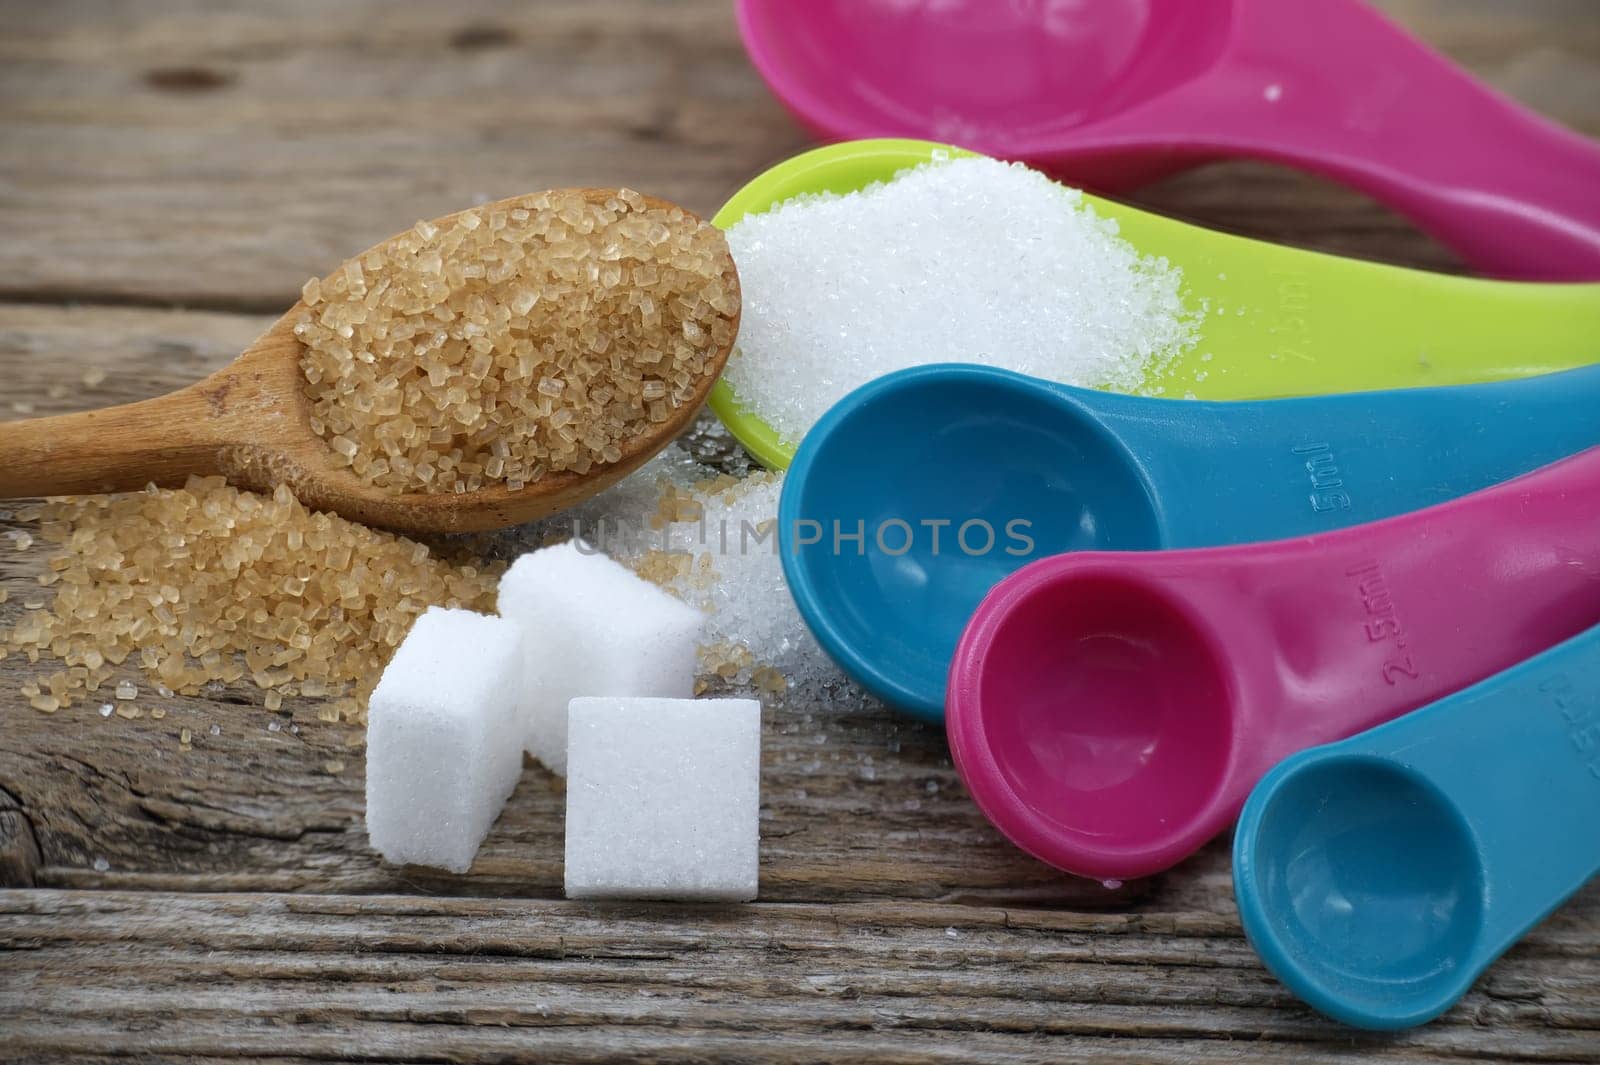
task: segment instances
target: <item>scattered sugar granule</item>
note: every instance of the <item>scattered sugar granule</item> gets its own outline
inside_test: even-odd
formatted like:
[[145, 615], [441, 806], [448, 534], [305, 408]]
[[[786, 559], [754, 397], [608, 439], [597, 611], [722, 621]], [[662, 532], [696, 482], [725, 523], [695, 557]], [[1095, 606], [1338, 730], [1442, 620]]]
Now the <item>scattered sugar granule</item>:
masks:
[[575, 539], [597, 544], [614, 557], [630, 557], [647, 548], [646, 542], [653, 533], [648, 523], [659, 508], [664, 487], [681, 488], [706, 479], [712, 472], [688, 453], [679, 441], [667, 446], [638, 470], [588, 500], [548, 518], [475, 537], [474, 548], [485, 557], [511, 562], [529, 551]]
[[114, 709], [113, 705], [109, 703], [104, 703], [99, 708], [99, 714], [103, 717], [110, 717], [113, 713]]
[[84, 386], [93, 388], [104, 382], [107, 376], [107, 372], [101, 368], [96, 367], [85, 370], [80, 379]]
[[793, 444], [842, 395], [891, 370], [932, 362], [983, 363], [1080, 386], [1135, 390], [1197, 340], [1197, 316], [1181, 300], [1182, 271], [1162, 258], [1145, 255], [1119, 236], [1116, 221], [1100, 217], [1077, 192], [1019, 164], [966, 158], [925, 164], [854, 193], [805, 196], [736, 222], [727, 233], [743, 290], [744, 315], [725, 377], [741, 401]]
[[97, 872], [104, 872], [109, 871], [110, 867], [109, 861], [103, 857], [97, 857], [92, 864], [93, 869]]
[[[262, 690], [333, 694], [329, 709], [335, 719], [360, 720], [369, 689], [414, 619], [430, 604], [491, 609], [498, 569], [436, 560], [423, 545], [303, 507], [284, 486], [269, 497], [232, 488], [220, 478], [191, 478], [185, 488], [47, 502], [39, 516], [43, 536], [56, 547], [48, 565], [61, 579], [52, 608], [26, 614], [5, 636], [6, 647], [36, 656], [52, 655], [74, 668], [50, 694], [66, 706], [83, 690], [94, 690], [123, 664], [137, 666], [159, 692], [196, 695], [212, 685], [248, 680]], [[120, 702], [137, 698], [137, 685], [123, 680], [114, 694]]]
[[18, 530], [11, 530], [7, 534], [12, 541], [14, 548], [19, 551], [24, 551], [30, 548], [34, 542], [32, 537], [29, 533]]
[[736, 332], [740, 305], [739, 285], [723, 234], [681, 208], [625, 190], [566, 189], [462, 212], [435, 225], [424, 221], [302, 288], [304, 308], [293, 331], [305, 346], [300, 365], [312, 405], [312, 426], [362, 481], [396, 491], [470, 491], [499, 482], [520, 487], [552, 474], [617, 462], [641, 437], [692, 402]]
[[790, 690], [798, 701], [846, 707], [860, 705], [867, 696], [838, 670], [808, 630], [790, 595], [778, 552], [776, 522], [783, 477], [778, 474], [758, 472], [743, 479], [716, 477], [687, 489], [667, 488], [658, 516], [663, 522], [656, 546], [630, 560], [637, 571], [707, 613], [701, 672], [740, 688], [775, 696]]
[[167, 711], [163, 708], [158, 707], [150, 709], [150, 715], [152, 719], [159, 720], [164, 719]]

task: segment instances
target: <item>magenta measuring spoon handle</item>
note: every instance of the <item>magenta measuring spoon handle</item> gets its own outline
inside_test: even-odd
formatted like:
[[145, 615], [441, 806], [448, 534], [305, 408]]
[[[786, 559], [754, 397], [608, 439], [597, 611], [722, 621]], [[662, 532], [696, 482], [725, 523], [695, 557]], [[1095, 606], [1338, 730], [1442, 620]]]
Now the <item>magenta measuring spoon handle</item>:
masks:
[[[1212, 70], [1156, 104], [1147, 119], [1177, 133], [1204, 154], [1209, 140], [1218, 154], [1243, 154], [1319, 172], [1360, 189], [1407, 215], [1486, 273], [1508, 277], [1575, 280], [1600, 278], [1600, 147], [1496, 93], [1357, 0], [1234, 0], [1228, 45]], [[1137, 109], [1125, 117], [1140, 122]]]
[[979, 605], [955, 649], [946, 696], [947, 729], [957, 770], [989, 819], [1018, 845], [1061, 869], [1106, 879], [1158, 873], [1190, 855], [1234, 820], [1249, 791], [1275, 763], [1304, 748], [1344, 738], [1446, 696], [1600, 623], [1600, 447], [1514, 480], [1425, 510], [1338, 531], [1268, 543], [1193, 550], [1058, 555], [1036, 562], [997, 584]]
[[1295, 751], [1364, 730], [1484, 679], [1600, 621], [1600, 447], [1500, 485], [1423, 511], [1252, 552], [1247, 546], [1217, 572], [1206, 592], [1222, 618], [1233, 595], [1243, 596], [1279, 653], [1248, 668], [1270, 668], [1274, 675], [1260, 678], [1262, 696], [1236, 707], [1257, 741], [1237, 754], [1239, 786], [1246, 789], [1277, 761]]

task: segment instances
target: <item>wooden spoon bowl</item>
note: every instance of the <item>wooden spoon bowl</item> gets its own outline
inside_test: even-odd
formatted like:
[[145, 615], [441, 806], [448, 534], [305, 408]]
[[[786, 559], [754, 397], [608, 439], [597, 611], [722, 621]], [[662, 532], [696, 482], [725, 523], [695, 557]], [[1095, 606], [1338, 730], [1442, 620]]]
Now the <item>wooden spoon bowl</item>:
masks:
[[[136, 491], [152, 483], [162, 487], [181, 486], [191, 475], [221, 475], [238, 487], [267, 492], [284, 483], [310, 508], [332, 511], [362, 523], [415, 533], [482, 531], [538, 519], [583, 501], [637, 469], [688, 427], [721, 373], [731, 350], [731, 341], [713, 352], [691, 399], [673, 410], [669, 418], [617, 444], [620, 459], [594, 465], [587, 473], [551, 472], [513, 492], [501, 482], [466, 493], [409, 491], [400, 493], [368, 484], [356, 475], [310, 426], [311, 406], [299, 365], [305, 348], [292, 331], [306, 307], [298, 301], [232, 363], [190, 386], [150, 400], [97, 410], [0, 424], [0, 498], [10, 498]], [[615, 196], [612, 189], [579, 189], [591, 203]], [[670, 209], [676, 205], [646, 196], [647, 208]], [[737, 274], [731, 263], [723, 279], [737, 290]], [[432, 223], [443, 228], [456, 218], [451, 214]], [[513, 205], [520, 197], [473, 209]]]

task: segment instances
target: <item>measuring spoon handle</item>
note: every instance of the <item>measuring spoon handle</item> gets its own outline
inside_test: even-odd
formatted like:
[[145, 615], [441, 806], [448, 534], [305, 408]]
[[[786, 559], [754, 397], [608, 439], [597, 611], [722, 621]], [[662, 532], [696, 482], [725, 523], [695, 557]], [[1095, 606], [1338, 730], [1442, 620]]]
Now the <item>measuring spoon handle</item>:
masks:
[[1210, 583], [1208, 612], [1220, 617], [1244, 604], [1263, 629], [1255, 636], [1277, 649], [1257, 666], [1258, 691], [1276, 693], [1250, 702], [1250, 731], [1257, 741], [1239, 751], [1242, 778], [1252, 783], [1288, 753], [1360, 732], [1475, 683], [1600, 622], [1600, 448], [1593, 449], [1501, 485], [1429, 509], [1304, 540], [1224, 550], [1232, 559]]
[[1229, 40], [1216, 66], [1173, 98], [1168, 109], [1182, 108], [1196, 149], [1210, 145], [1217, 154], [1242, 154], [1312, 170], [1362, 190], [1414, 219], [1485, 273], [1506, 277], [1572, 280], [1600, 277], [1600, 147], [1494, 91], [1357, 0], [1286, 3], [1281, 0], [1234, 0]]
[[1374, 521], [1441, 503], [1526, 473], [1600, 443], [1600, 369], [1600, 365], [1517, 381], [1267, 401], [1181, 403], [1056, 387], [1067, 401], [1086, 405], [1139, 462], [1160, 513], [1167, 547], [1208, 546], [1283, 539]]

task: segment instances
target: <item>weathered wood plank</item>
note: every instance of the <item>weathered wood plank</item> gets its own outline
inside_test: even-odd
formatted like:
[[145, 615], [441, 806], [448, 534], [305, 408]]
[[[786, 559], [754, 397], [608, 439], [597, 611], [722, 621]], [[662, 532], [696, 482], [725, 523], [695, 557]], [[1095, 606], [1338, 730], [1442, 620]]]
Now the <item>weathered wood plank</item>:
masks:
[[[0, 893], [0, 944], [12, 949], [0, 980], [0, 1020], [18, 1050], [258, 1056], [466, 1058], [539, 1051], [579, 1059], [609, 1055], [665, 1060], [758, 1057], [764, 1060], [1057, 1060], [1073, 1053], [1120, 1061], [1349, 1060], [1382, 1051], [1399, 1060], [1600, 1061], [1600, 962], [1547, 955], [1543, 931], [1501, 962], [1507, 983], [1480, 985], [1439, 1024], [1398, 1036], [1361, 1035], [1325, 1022], [1298, 1006], [1257, 964], [1230, 923], [1204, 915], [1092, 915], [903, 902], [730, 907], [592, 906], [562, 902], [251, 895], [196, 896], [38, 891]], [[759, 1046], [742, 1043], [781, 1031], [782, 1038]]]
[[[496, 0], [400, 5], [377, 0], [201, 3], [179, 0], [122, 5], [110, 0], [59, 0], [49, 4], [10, 4], [0, 44], [0, 297], [195, 304], [267, 312], [288, 305], [302, 280], [417, 219], [533, 188], [604, 181], [636, 185], [702, 212], [713, 210], [742, 181], [807, 142], [747, 65], [725, 1], [551, 0], [535, 4]], [[1394, 16], [1498, 86], [1581, 130], [1600, 134], [1600, 21], [1587, 0], [1385, 0]], [[1265, 167], [1228, 164], [1173, 179], [1135, 197], [1165, 210], [1280, 239], [1401, 262], [1446, 266], [1455, 260], [1389, 213], [1333, 186]]]
[[303, 278], [421, 218], [536, 188], [609, 182], [638, 186], [702, 210], [715, 205], [748, 175], [805, 143], [748, 68], [724, 3], [489, 3], [405, 4], [294, 1], [263, 7], [254, 3], [71, 4], [19, 11], [0, 45], [0, 115], [8, 150], [0, 154], [0, 229], [15, 235], [0, 252], [0, 293], [214, 304], [265, 310], [288, 305]]

